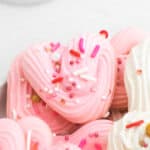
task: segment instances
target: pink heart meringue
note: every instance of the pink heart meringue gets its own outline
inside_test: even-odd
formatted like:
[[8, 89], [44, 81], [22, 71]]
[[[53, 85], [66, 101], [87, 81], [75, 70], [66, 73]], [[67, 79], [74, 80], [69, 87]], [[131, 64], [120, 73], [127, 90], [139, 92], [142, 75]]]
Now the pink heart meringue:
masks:
[[[14, 61], [9, 72], [7, 83], [8, 83], [7, 98], [7, 116], [16, 120], [17, 120], [23, 117], [31, 115], [37, 116], [39, 117], [47, 123], [54, 133], [58, 134], [62, 134], [71, 133], [78, 127], [66, 120], [57, 113], [50, 108], [36, 93], [31, 86], [26, 78], [25, 78], [22, 67], [22, 60], [24, 55], [24, 51], [21, 55], [17, 56], [17, 57]], [[39, 46], [45, 47], [43, 46], [47, 47], [47, 51], [48, 49], [48, 45], [49, 44], [45, 43], [41, 45], [33, 48], [37, 49], [42, 47]]]
[[[115, 80], [116, 66], [114, 52], [110, 44], [107, 40], [102, 39], [100, 35], [91, 35], [87, 34], [73, 40], [63, 51], [62, 58], [58, 61], [53, 59], [53, 55], [59, 55], [60, 55], [60, 52], [56, 50], [53, 54], [46, 52], [44, 47], [40, 49], [35, 48], [27, 51], [24, 56], [23, 61], [23, 69], [25, 77], [27, 78], [31, 85], [42, 99], [54, 110], [64, 117], [68, 120], [75, 123], [83, 123], [103, 117], [107, 112], [109, 108], [112, 98], [114, 87]], [[49, 69], [49, 74], [45, 73]], [[58, 71], [57, 66], [61, 69]]]
[[126, 92], [124, 81], [124, 73], [126, 61], [127, 57], [130, 52], [132, 47], [133, 47], [145, 39], [145, 38], [149, 35], [140, 30], [135, 28], [128, 28], [122, 30], [118, 33], [112, 37], [111, 42], [111, 43], [114, 48], [116, 52], [117, 68], [117, 74], [116, 87], [112, 104], [111, 108], [114, 109], [122, 110], [126, 110], [128, 106], [128, 98]]
[[112, 123], [110, 120], [97, 120], [92, 122], [91, 122], [83, 126], [71, 135], [61, 136], [56, 136], [54, 140], [54, 144], [56, 144], [60, 142], [60, 141], [68, 143], [68, 142], [71, 143], [78, 145], [82, 150], [105, 150], [107, 149], [108, 135], [111, 129], [113, 124]]

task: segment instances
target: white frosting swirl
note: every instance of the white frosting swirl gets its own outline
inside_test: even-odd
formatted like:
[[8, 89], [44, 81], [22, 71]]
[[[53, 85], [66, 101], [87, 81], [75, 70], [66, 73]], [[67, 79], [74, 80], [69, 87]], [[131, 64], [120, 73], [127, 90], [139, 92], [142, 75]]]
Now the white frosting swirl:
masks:
[[150, 70], [149, 65], [150, 67], [150, 39], [145, 40], [145, 41], [133, 48], [127, 60], [125, 72], [125, 82], [127, 90], [129, 107], [129, 111], [149, 111], [150, 109], [150, 91], [149, 93], [150, 87]]
[[[150, 150], [150, 136], [149, 138], [146, 134], [146, 127], [150, 122], [150, 112], [129, 112], [120, 120], [114, 123], [114, 125], [111, 132], [109, 136], [108, 149], [109, 150]], [[125, 127], [131, 123], [134, 123], [143, 119], [144, 123], [142, 123], [138, 126], [134, 126], [130, 128], [127, 128]]]

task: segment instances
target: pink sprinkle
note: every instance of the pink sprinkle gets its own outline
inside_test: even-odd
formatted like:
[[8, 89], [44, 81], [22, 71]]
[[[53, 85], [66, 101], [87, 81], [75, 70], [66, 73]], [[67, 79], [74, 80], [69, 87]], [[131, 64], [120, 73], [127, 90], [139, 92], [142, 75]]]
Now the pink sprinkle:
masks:
[[96, 150], [102, 150], [102, 148], [101, 144], [95, 143], [95, 145], [94, 146]]
[[69, 136], [67, 135], [65, 135], [64, 139], [65, 137], [65, 141], [68, 141], [69, 140]]
[[81, 53], [84, 53], [85, 51], [83, 47], [83, 45], [84, 39], [82, 38], [80, 38], [79, 43], [79, 49]]
[[100, 46], [98, 45], [96, 45], [92, 53], [91, 52], [91, 56], [92, 58], [96, 57], [97, 54], [100, 48]]
[[54, 43], [50, 43], [51, 49], [53, 52], [57, 50], [60, 46], [60, 43], [59, 42], [55, 44]]
[[86, 145], [86, 139], [82, 139], [80, 142], [79, 147], [82, 148]]

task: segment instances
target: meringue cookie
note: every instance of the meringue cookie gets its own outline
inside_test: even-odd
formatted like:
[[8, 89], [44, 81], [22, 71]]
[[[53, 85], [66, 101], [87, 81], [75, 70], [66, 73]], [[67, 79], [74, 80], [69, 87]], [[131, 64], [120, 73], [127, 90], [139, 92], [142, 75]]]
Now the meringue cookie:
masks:
[[[112, 98], [114, 88], [116, 68], [116, 64], [115, 59], [114, 52], [110, 44], [107, 40], [102, 39], [99, 35], [91, 35], [87, 34], [73, 40], [65, 49], [59, 62], [60, 68], [60, 72], [56, 72], [56, 66], [53, 65], [52, 57], [47, 54], [44, 49], [37, 52], [37, 49], [28, 50], [24, 56], [23, 61], [23, 68], [25, 77], [27, 78], [31, 85], [42, 99], [54, 110], [64, 117], [68, 120], [75, 123], [83, 123], [103, 117], [107, 112], [109, 108]], [[50, 75], [45, 74], [45, 70], [48, 68], [50, 68]], [[46, 88], [48, 90], [43, 90]], [[47, 92], [51, 91], [52, 93]], [[56, 76], [54, 77], [54, 73]]]
[[133, 48], [127, 60], [125, 72], [125, 82], [128, 95], [129, 111], [149, 111], [150, 109], [150, 102], [149, 85], [150, 77], [149, 73], [150, 58], [149, 60], [150, 53], [149, 48], [150, 50], [150, 39], [147, 39], [141, 43]]
[[25, 145], [25, 140], [23, 132], [20, 126], [14, 121], [10, 119], [0, 119], [0, 149], [3, 150], [26, 150]]
[[126, 61], [128, 55], [133, 47], [137, 45], [139, 43], [143, 41], [148, 35], [139, 29], [130, 27], [122, 30], [116, 34], [112, 37], [111, 42], [112, 46], [113, 46], [116, 53], [117, 69], [117, 75], [116, 86], [114, 95], [111, 107], [111, 109], [118, 110], [127, 110], [128, 106], [128, 99], [125, 87], [124, 80], [124, 73]]
[[[38, 117], [45, 121], [49, 126], [52, 130], [54, 132], [57, 134], [65, 134], [72, 133], [77, 127], [77, 125], [75, 125], [68, 121], [62, 117], [57, 113], [50, 108], [38, 95], [31, 86], [27, 79], [24, 75], [22, 65], [22, 59], [24, 55], [24, 52], [17, 56], [12, 64], [12, 65], [9, 72], [7, 82], [7, 116], [16, 120], [20, 119], [23, 117], [33, 115]], [[46, 47], [47, 52], [49, 49], [47, 48], [49, 48], [47, 43], [43, 43], [41, 47]], [[39, 44], [36, 48], [41, 48]], [[45, 73], [49, 73], [48, 71]]]
[[37, 147], [37, 150], [49, 150], [51, 146], [52, 142], [52, 133], [50, 129], [46, 123], [40, 119], [36, 117], [30, 116], [22, 118], [18, 122], [19, 124], [22, 128], [24, 132], [24, 134], [26, 137], [26, 144], [27, 150], [34, 150], [35, 147]]
[[83, 150], [102, 150], [100, 149], [105, 150], [107, 149], [108, 135], [111, 129], [113, 124], [112, 121], [108, 120], [98, 120], [91, 122], [84, 125], [79, 129], [72, 134], [71, 135], [61, 136], [56, 136], [54, 139], [55, 144], [60, 141], [68, 143], [66, 142], [69, 142], [77, 145]]
[[150, 137], [149, 133], [150, 121], [150, 113], [148, 112], [128, 112], [123, 118], [118, 121], [115, 122], [109, 136], [108, 146], [108, 150], [149, 150], [150, 148]]

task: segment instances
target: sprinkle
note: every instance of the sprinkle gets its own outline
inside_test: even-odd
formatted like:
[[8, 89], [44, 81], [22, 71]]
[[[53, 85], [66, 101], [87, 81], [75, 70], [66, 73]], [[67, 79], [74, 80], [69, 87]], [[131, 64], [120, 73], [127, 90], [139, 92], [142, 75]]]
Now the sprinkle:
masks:
[[69, 82], [73, 82], [75, 80], [71, 77], [69, 77]]
[[53, 90], [51, 88], [48, 92], [49, 94], [53, 94]]
[[12, 112], [12, 117], [15, 121], [17, 118], [17, 113], [15, 109], [13, 109]]
[[104, 118], [107, 118], [110, 114], [109, 110], [104, 116]]
[[96, 45], [95, 48], [94, 47], [92, 54], [91, 52], [91, 56], [92, 58], [96, 57], [97, 54], [100, 48], [100, 46], [98, 45]]
[[60, 43], [59, 42], [55, 44], [54, 43], [50, 43], [51, 49], [53, 52], [57, 50], [60, 46]]
[[102, 99], [103, 100], [107, 100], [107, 96], [102, 96], [101, 100]]
[[71, 55], [76, 57], [80, 58], [80, 53], [72, 49], [71, 48], [70, 53]]
[[63, 77], [59, 77], [52, 80], [52, 82], [53, 84], [62, 82], [63, 81]]
[[93, 81], [95, 82], [96, 80], [96, 78], [88, 75], [80, 75], [80, 78], [82, 78], [86, 80]]
[[72, 86], [75, 87], [76, 87], [76, 82], [72, 82]]
[[76, 87], [77, 89], [81, 89], [81, 85], [80, 87], [79, 83]]
[[147, 146], [148, 148], [148, 144], [144, 143], [146, 142], [142, 140], [140, 141], [139, 142], [139, 143], [141, 146], [146, 148]]
[[27, 150], [30, 150], [31, 142], [32, 129], [31, 131], [30, 129], [27, 133]]
[[73, 92], [72, 94], [71, 92], [69, 95], [69, 98], [73, 98], [74, 96]]
[[32, 141], [30, 150], [38, 150], [39, 148], [39, 143], [37, 142], [33, 142]]
[[129, 128], [136, 127], [144, 123], [144, 120], [140, 120], [135, 122], [134, 122], [127, 125], [126, 124], [126, 128]]
[[136, 70], [137, 75], [141, 75], [142, 74], [142, 70], [141, 69], [137, 69], [139, 70]]
[[118, 57], [117, 62], [119, 65], [122, 64], [122, 60], [119, 58]]
[[36, 103], [41, 101], [41, 99], [37, 94], [33, 94], [31, 97], [32, 101]]
[[108, 38], [108, 32], [105, 30], [101, 30], [99, 33], [99, 34], [105, 36], [103, 37]]
[[69, 63], [71, 65], [75, 64], [73, 63], [75, 62], [71, 60]]
[[59, 61], [60, 59], [60, 54], [58, 52], [54, 52], [56, 53], [53, 53], [52, 58], [53, 61]]
[[88, 70], [88, 68], [86, 67], [84, 68], [82, 68], [72, 73], [75, 75], [75, 76], [86, 73]]
[[44, 49], [46, 52], [50, 52], [51, 50], [51, 48], [47, 46], [45, 46]]
[[65, 141], [69, 141], [69, 136], [67, 135], [65, 135], [64, 138]]
[[20, 78], [20, 81], [23, 82], [26, 80], [24, 78]]
[[76, 104], [79, 104], [80, 102], [77, 98], [75, 101]]
[[95, 143], [94, 146], [96, 150], [102, 150], [102, 148], [101, 144], [97, 143]]
[[31, 98], [31, 95], [30, 94], [26, 94], [26, 98], [29, 99]]
[[72, 87], [71, 86], [67, 86], [66, 89], [67, 91], [71, 91], [72, 89]]
[[31, 105], [29, 103], [25, 105], [25, 108], [31, 108]]
[[150, 136], [150, 124], [149, 122], [146, 126], [145, 130], [146, 132], [146, 134], [149, 138]]
[[65, 105], [64, 104], [66, 103], [64, 99], [62, 99], [60, 100], [61, 104]]
[[48, 92], [48, 88], [46, 87], [45, 86], [43, 90], [46, 92]]
[[86, 139], [82, 139], [79, 144], [79, 147], [82, 148], [86, 145]]
[[79, 43], [79, 49], [81, 53], [84, 53], [85, 51], [83, 47], [83, 45], [84, 39], [82, 38], [80, 38]]

